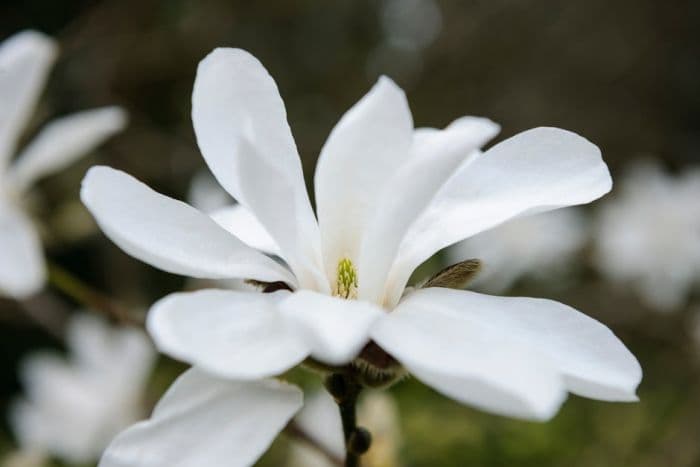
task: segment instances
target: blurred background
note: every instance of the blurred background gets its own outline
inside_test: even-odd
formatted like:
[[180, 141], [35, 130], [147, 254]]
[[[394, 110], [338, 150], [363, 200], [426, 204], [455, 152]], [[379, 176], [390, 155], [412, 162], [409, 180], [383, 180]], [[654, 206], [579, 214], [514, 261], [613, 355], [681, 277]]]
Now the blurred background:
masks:
[[[28, 27], [56, 37], [62, 50], [26, 136], [27, 140], [48, 118], [99, 106], [117, 104], [127, 108], [131, 120], [126, 130], [66, 170], [38, 183], [33, 214], [42, 227], [48, 259], [137, 314], [163, 295], [186, 286], [183, 278], [158, 271], [124, 254], [101, 234], [78, 200], [79, 182], [89, 166], [100, 163], [127, 171], [160, 192], [186, 200], [194, 176], [206, 168], [197, 149], [189, 115], [191, 90], [197, 63], [215, 46], [243, 47], [259, 58], [278, 83], [309, 181], [312, 177], [318, 151], [337, 120], [383, 73], [392, 77], [406, 90], [417, 126], [443, 127], [462, 114], [485, 116], [503, 125], [498, 141], [535, 126], [556, 126], [577, 132], [599, 145], [617, 183], [612, 194], [564, 219], [512, 227], [497, 242], [463, 244], [422, 267], [426, 275], [458, 258], [494, 256], [486, 265], [518, 269], [515, 275], [490, 284], [486, 276], [476, 286], [496, 293], [552, 298], [571, 305], [608, 325], [638, 357], [645, 372], [638, 405], [611, 404], [571, 397], [553, 421], [543, 424], [515, 421], [481, 413], [458, 404], [409, 379], [389, 391], [397, 407], [396, 466], [700, 466], [700, 253], [700, 192], [697, 169], [700, 164], [700, 3], [691, 1], [625, 0], [524, 1], [506, 0], [385, 0], [324, 2], [302, 1], [254, 2], [214, 0], [110, 0], [94, 1], [4, 0], [0, 5], [0, 40]], [[17, 451], [16, 437], [6, 415], [11, 403], [26, 390], [18, 375], [24, 358], [41, 349], [65, 350], [61, 329], [80, 304], [51, 287], [27, 302], [0, 298], [0, 459]], [[182, 367], [162, 357], [146, 389], [146, 405], [153, 403]], [[259, 464], [265, 466], [285, 465], [290, 441], [282, 437]], [[33, 465], [78, 465], [56, 457]], [[303, 373], [290, 376], [309, 386]], [[542, 260], [553, 248], [558, 254]]]

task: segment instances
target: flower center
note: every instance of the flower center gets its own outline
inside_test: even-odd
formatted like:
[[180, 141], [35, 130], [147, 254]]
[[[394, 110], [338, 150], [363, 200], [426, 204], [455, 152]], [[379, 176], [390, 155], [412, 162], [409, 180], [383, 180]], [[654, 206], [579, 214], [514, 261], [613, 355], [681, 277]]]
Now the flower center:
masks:
[[335, 295], [347, 299], [353, 299], [357, 297], [358, 278], [356, 270], [351, 260], [347, 258], [344, 258], [339, 261], [337, 268]]

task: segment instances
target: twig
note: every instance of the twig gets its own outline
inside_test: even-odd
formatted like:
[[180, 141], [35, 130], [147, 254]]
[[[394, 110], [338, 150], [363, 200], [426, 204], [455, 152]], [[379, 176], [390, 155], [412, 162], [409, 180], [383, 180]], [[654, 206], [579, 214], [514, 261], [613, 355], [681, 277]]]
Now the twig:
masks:
[[33, 322], [45, 330], [53, 337], [61, 341], [64, 336], [64, 330], [65, 324], [68, 319], [68, 311], [53, 295], [42, 293], [22, 301], [20, 303], [25, 315], [29, 317]]
[[139, 326], [143, 326], [143, 321], [136, 318], [131, 315], [128, 310], [120, 306], [110, 298], [88, 285], [68, 271], [55, 264], [51, 263], [48, 266], [49, 283], [69, 297], [87, 308], [101, 312], [120, 323]]
[[371, 442], [371, 437], [369, 432], [364, 428], [357, 426], [356, 407], [359, 395], [362, 389], [361, 385], [352, 371], [342, 373], [335, 373], [330, 375], [325, 382], [325, 386], [336, 402], [339, 408], [343, 429], [344, 438], [346, 447], [345, 467], [360, 467], [360, 457], [369, 449]]

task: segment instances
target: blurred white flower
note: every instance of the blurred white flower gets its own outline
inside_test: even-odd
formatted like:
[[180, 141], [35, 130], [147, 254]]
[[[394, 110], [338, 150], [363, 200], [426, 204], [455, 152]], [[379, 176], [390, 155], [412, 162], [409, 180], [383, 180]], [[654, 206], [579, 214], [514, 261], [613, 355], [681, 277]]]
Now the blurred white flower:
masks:
[[600, 206], [597, 219], [595, 262], [601, 273], [614, 281], [620, 281], [631, 285], [643, 301], [657, 311], [672, 311], [685, 304], [690, 292], [700, 277], [700, 169], [689, 169], [677, 176], [671, 175], [654, 163], [647, 161], [630, 168], [614, 197]]
[[[397, 467], [399, 463], [399, 451], [401, 440], [398, 409], [393, 399], [384, 392], [372, 392], [365, 395], [358, 407], [358, 425], [368, 429], [372, 436], [371, 448], [362, 458], [362, 465], [368, 467]], [[318, 391], [307, 401], [295, 419], [298, 426], [309, 438], [339, 459], [343, 459], [345, 455], [345, 445], [341, 420], [338, 407], [332, 397], [325, 391]], [[289, 467], [334, 467], [331, 461], [321, 452], [305, 443], [296, 442], [291, 445], [288, 463]]]
[[392, 45], [400, 49], [419, 50], [427, 47], [436, 39], [442, 28], [442, 14], [439, 4], [434, 0], [384, 0], [381, 5], [381, 24], [387, 41]]
[[32, 451], [14, 451], [3, 457], [0, 466], [5, 467], [45, 467], [49, 464], [46, 454], [42, 452]]
[[367, 65], [368, 75], [374, 78], [379, 74], [386, 74], [396, 77], [405, 83], [411, 84], [419, 77], [423, 70], [423, 51], [436, 40], [442, 28], [442, 12], [438, 3], [434, 0], [384, 0], [379, 3], [379, 18], [383, 35], [383, 39], [368, 56]]
[[84, 154], [88, 153], [110, 136], [124, 128], [126, 120], [124, 111], [115, 107], [110, 107], [81, 112], [57, 119], [47, 124], [12, 162], [20, 137], [30, 118], [57, 53], [57, 46], [51, 38], [34, 31], [24, 31], [11, 37], [0, 44], [0, 146], [0, 293], [15, 298], [24, 298], [41, 288], [45, 279], [45, 268], [39, 235], [22, 204], [22, 198], [35, 181], [64, 168]]
[[[413, 270], [439, 250], [519, 216], [593, 201], [611, 189], [611, 179], [597, 147], [578, 135], [552, 127], [529, 130], [496, 145], [482, 155], [474, 152], [496, 134], [499, 126], [484, 118], [461, 117], [444, 129], [415, 128], [404, 92], [385, 76], [341, 118], [322, 149], [314, 177], [318, 222], [306, 191], [300, 161], [275, 82], [256, 58], [239, 49], [216, 49], [200, 63], [193, 91], [193, 121], [199, 147], [217, 180], [273, 239], [285, 264], [278, 263], [231, 234], [240, 224], [227, 230], [193, 207], [157, 193], [133, 177], [108, 167], [92, 167], [84, 181], [80, 196], [104, 232], [127, 253], [168, 272], [209, 279], [248, 278], [264, 283], [266, 293], [214, 290], [172, 294], [156, 303], [149, 312], [147, 327], [161, 351], [195, 366], [195, 370], [171, 388], [171, 395], [148, 421], [124, 432], [107, 451], [102, 466], [246, 465], [262, 453], [296, 402], [288, 404], [281, 415], [264, 412], [255, 419], [270, 430], [254, 434], [240, 428], [248, 436], [271, 437], [254, 445], [230, 436], [218, 438], [224, 428], [211, 421], [202, 434], [201, 419], [222, 401], [213, 391], [199, 396], [194, 389], [208, 386], [212, 377], [235, 380], [253, 380], [278, 375], [310, 357], [327, 365], [350, 365], [362, 378], [386, 381], [407, 371], [444, 394], [493, 413], [541, 421], [553, 417], [569, 392], [601, 400], [632, 401], [642, 373], [637, 360], [604, 325], [563, 304], [548, 300], [497, 297], [433, 286], [416, 290], [406, 287]], [[239, 383], [221, 383], [222, 394], [230, 390], [247, 397], [252, 392]], [[188, 443], [173, 443], [175, 433]], [[201, 452], [205, 460], [194, 458], [194, 451]], [[247, 405], [244, 399], [225, 403]], [[226, 417], [226, 427], [237, 423]]]
[[574, 257], [583, 247], [587, 239], [588, 231], [584, 214], [574, 208], [570, 208], [514, 219], [493, 229], [479, 234], [453, 246], [447, 250], [447, 257], [451, 264], [471, 258], [476, 258], [482, 261], [482, 267], [475, 279], [470, 284], [470, 288], [497, 293], [503, 292], [510, 288], [516, 281], [525, 276], [533, 277], [542, 280], [553, 279], [566, 272]]
[[[296, 416], [295, 421], [299, 429], [303, 431], [312, 441], [338, 459], [345, 459], [345, 444], [342, 423], [338, 407], [332, 397], [324, 390], [318, 390], [305, 401], [303, 409]], [[291, 445], [288, 460], [288, 467], [332, 467], [332, 463], [323, 453], [306, 443], [296, 442]], [[358, 425], [368, 427], [358, 418]], [[365, 456], [363, 456], [363, 464], [367, 465]]]
[[119, 431], [143, 416], [144, 389], [156, 357], [155, 350], [145, 334], [139, 330], [128, 328], [112, 328], [99, 318], [81, 313], [71, 319], [67, 331], [68, 360], [58, 354], [45, 352], [32, 355], [22, 362], [20, 372], [26, 396], [12, 404], [10, 412], [10, 422], [22, 451], [33, 453], [44, 453], [71, 463], [83, 463], [95, 461], [109, 442]]
[[152, 467], [176, 466], [211, 467], [251, 466], [268, 447], [275, 437], [302, 406], [303, 392], [294, 386], [270, 379], [258, 381], [231, 381], [215, 377], [196, 368], [192, 368], [181, 375], [171, 386], [156, 406], [150, 419], [138, 423], [117, 435], [104, 454], [98, 466], [131, 467], [147, 466]]

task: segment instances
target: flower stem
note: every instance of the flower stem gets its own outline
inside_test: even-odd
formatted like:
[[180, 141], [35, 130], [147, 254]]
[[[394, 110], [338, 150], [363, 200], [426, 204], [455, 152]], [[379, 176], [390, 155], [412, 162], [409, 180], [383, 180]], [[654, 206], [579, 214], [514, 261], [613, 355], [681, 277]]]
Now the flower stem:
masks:
[[124, 308], [117, 304], [110, 298], [88, 285], [65, 269], [53, 263], [49, 263], [48, 268], [48, 279], [50, 284], [75, 301], [91, 310], [102, 312], [104, 314], [122, 324], [126, 324], [142, 326], [143, 322], [135, 318]]
[[333, 397], [338, 405], [342, 422], [344, 436], [346, 448], [345, 467], [360, 467], [360, 456], [368, 450], [371, 442], [371, 438], [369, 432], [365, 429], [357, 425], [356, 406], [362, 387], [355, 377], [350, 373], [333, 373], [326, 380], [326, 387]]

